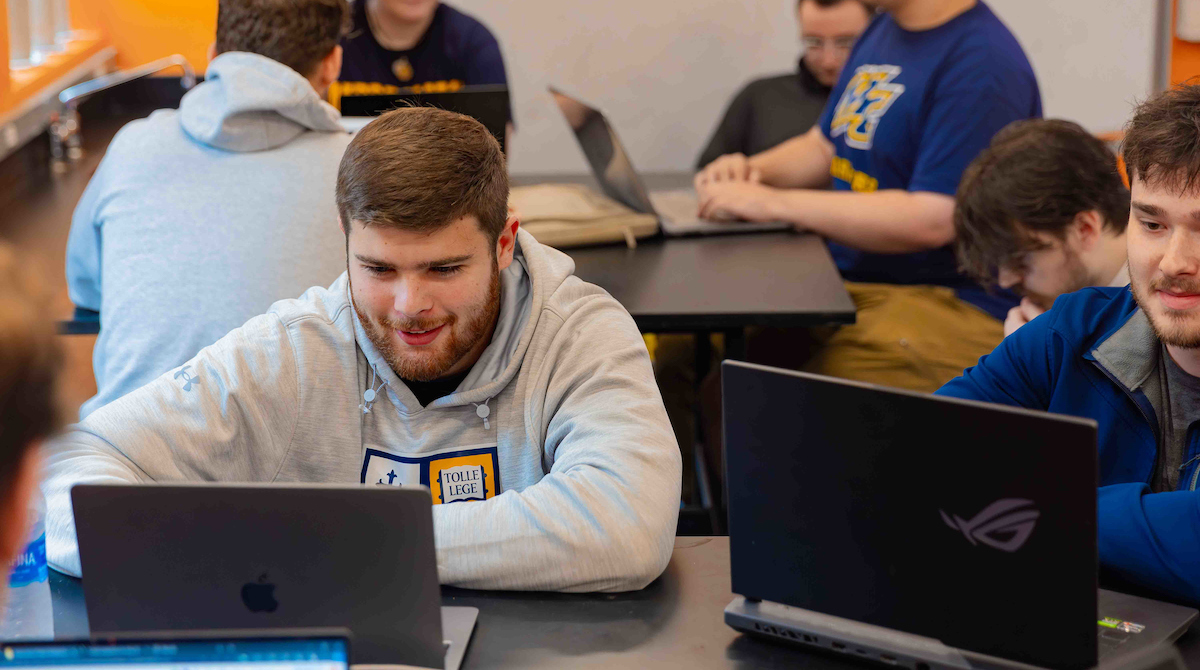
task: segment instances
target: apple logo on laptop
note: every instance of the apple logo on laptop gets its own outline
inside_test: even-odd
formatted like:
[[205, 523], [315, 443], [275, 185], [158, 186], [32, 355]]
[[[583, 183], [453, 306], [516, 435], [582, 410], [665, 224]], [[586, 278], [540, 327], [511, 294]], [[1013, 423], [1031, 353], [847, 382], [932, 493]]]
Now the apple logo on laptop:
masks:
[[265, 572], [258, 577], [257, 581], [244, 584], [241, 590], [241, 598], [250, 612], [274, 612], [279, 604], [274, 595], [275, 585], [268, 582], [267, 574]]

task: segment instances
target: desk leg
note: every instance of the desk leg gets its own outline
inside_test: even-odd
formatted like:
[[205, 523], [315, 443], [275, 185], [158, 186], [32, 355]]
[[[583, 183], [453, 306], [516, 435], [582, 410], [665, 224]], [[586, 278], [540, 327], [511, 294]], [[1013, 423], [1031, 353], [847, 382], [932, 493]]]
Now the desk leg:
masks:
[[725, 339], [725, 359], [744, 361], [746, 354], [746, 343], [745, 330], [741, 328], [736, 329], [730, 329], [722, 331]]

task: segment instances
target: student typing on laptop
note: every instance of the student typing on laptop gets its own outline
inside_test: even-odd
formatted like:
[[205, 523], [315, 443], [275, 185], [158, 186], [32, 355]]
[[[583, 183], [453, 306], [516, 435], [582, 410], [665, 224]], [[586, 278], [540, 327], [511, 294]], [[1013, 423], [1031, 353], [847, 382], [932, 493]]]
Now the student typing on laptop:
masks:
[[[874, 3], [885, 10], [858, 39], [817, 126], [803, 135], [755, 156], [728, 155], [713, 162], [695, 177], [703, 217], [792, 222], [799, 229], [823, 235], [858, 307], [858, 321], [823, 340], [804, 364], [809, 371], [918, 390], [934, 390], [993, 348], [1003, 337], [1001, 321], [1017, 300], [992, 295], [958, 272], [952, 248], [954, 196], [963, 169], [1002, 127], [1015, 120], [1041, 116], [1040, 96], [1034, 74], [1018, 42], [984, 2], [975, 0], [880, 0]], [[784, 337], [778, 362], [770, 355], [761, 362], [788, 365], [795, 356], [798, 336]], [[832, 174], [835, 192], [815, 190], [826, 185]], [[751, 339], [749, 357], [758, 359]]]
[[1101, 566], [1115, 577], [1153, 591], [1165, 598], [1200, 604], [1200, 435], [1195, 424], [1200, 417], [1200, 194], [1199, 86], [1186, 86], [1158, 95], [1139, 106], [1128, 126], [1123, 151], [1131, 180], [1131, 212], [1126, 234], [1131, 287], [1090, 288], [1058, 298], [1052, 309], [1011, 334], [994, 352], [938, 391], [942, 394], [1093, 418], [1099, 425], [1098, 549]]
[[298, 299], [282, 301], [157, 380], [94, 413], [55, 443], [47, 459], [48, 547], [51, 565], [73, 574], [80, 571], [68, 490], [78, 482], [258, 481], [428, 485], [431, 489], [440, 581], [469, 588], [610, 591], [641, 589], [663, 571], [671, 555], [680, 495], [681, 457], [656, 388], [644, 343], [629, 314], [605, 292], [574, 277], [570, 258], [533, 240], [507, 212], [508, 178], [499, 145], [482, 125], [467, 117], [431, 108], [406, 108], [387, 113], [366, 126], [351, 142], [339, 168], [336, 200], [347, 243], [348, 271], [328, 288], [312, 288]]

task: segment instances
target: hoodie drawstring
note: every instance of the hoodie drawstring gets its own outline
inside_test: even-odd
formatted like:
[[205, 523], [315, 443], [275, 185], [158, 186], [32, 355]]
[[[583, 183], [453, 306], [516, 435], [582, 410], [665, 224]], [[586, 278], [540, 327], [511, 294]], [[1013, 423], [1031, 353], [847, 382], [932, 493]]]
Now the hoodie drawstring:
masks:
[[360, 408], [364, 414], [369, 413], [377, 396], [378, 392], [388, 385], [388, 381], [379, 377], [380, 385], [376, 388], [375, 383], [377, 372], [373, 364], [371, 364], [371, 368], [372, 375], [369, 387], [363, 394], [364, 404], [360, 404]]
[[491, 429], [488, 417], [490, 416], [490, 409], [487, 405], [491, 398], [487, 398], [483, 403], [472, 403], [476, 408], [476, 413], [483, 421], [485, 430]]

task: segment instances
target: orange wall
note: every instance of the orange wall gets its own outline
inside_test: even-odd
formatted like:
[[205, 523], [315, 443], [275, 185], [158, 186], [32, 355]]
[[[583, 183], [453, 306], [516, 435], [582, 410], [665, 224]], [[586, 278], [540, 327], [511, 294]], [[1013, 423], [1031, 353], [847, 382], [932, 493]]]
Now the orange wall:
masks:
[[1187, 42], [1174, 37], [1175, 11], [1175, 2], [1172, 6], [1172, 40], [1170, 78], [1171, 85], [1173, 86], [1200, 74], [1200, 43]]
[[73, 0], [71, 7], [73, 24], [76, 28], [99, 31], [117, 51], [117, 67], [124, 68], [140, 65], [159, 58], [177, 53], [184, 55], [198, 72], [202, 72], [207, 66], [207, 51], [214, 38], [216, 24], [217, 0]]

